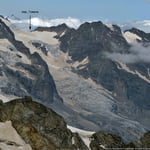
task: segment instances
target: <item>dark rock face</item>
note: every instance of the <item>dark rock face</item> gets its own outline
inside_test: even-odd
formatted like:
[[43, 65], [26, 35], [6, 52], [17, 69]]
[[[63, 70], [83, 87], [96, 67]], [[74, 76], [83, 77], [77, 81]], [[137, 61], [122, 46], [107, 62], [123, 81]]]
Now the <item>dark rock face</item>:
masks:
[[150, 131], [146, 133], [138, 140], [129, 144], [130, 145], [134, 145], [134, 147], [138, 148], [142, 148], [140, 147], [145, 148], [150, 148]]
[[[3, 104], [0, 105], [0, 121], [3, 122], [8, 121], [6, 120], [11, 120], [13, 126], [24, 140], [26, 143], [30, 144], [33, 149], [34, 150], [52, 150], [61, 149], [61, 150], [65, 149], [70, 150], [78, 150], [76, 149], [83, 150], [87, 150], [87, 148], [84, 144], [81, 139], [77, 134], [73, 134], [70, 130], [67, 129], [66, 124], [61, 116], [57, 115], [54, 111], [48, 108], [47, 108], [41, 104], [32, 101], [31, 97], [26, 97], [23, 99], [19, 99]], [[72, 144], [72, 139], [74, 139], [74, 141]]]
[[39, 27], [34, 30], [37, 31], [41, 31], [41, 32], [45, 31], [52, 32], [56, 32], [57, 34], [56, 38], [60, 38], [62, 34], [71, 30], [74, 30], [70, 28], [65, 24], [60, 24], [62, 25], [59, 25], [55, 27], [56, 26], [50, 27]]
[[45, 46], [40, 43], [34, 42], [32, 42], [32, 45], [39, 49], [40, 49], [46, 56], [48, 52], [47, 51]]
[[150, 132], [145, 133], [141, 138], [133, 142], [128, 143], [124, 143], [121, 137], [117, 136], [116, 135], [101, 131], [99, 132], [98, 132], [92, 135], [91, 140], [90, 146], [91, 150], [102, 150], [109, 149], [113, 148], [111, 149], [119, 148], [125, 150], [123, 149], [133, 148], [131, 149], [137, 148], [137, 149], [139, 148], [146, 149], [150, 147]]
[[4, 22], [0, 19], [0, 39], [7, 39], [14, 45], [17, 50], [23, 53], [28, 56], [30, 55], [29, 49], [28, 48], [24, 46], [24, 44], [20, 41], [15, 40], [14, 34]]
[[91, 150], [104, 150], [108, 148], [114, 148], [112, 149], [117, 148], [124, 148], [125, 146], [124, 142], [122, 141], [121, 137], [115, 135], [100, 131], [101, 132], [98, 132], [94, 134], [93, 135], [91, 138], [91, 142], [90, 144]]
[[[115, 46], [119, 46], [117, 47], [123, 48], [129, 47], [128, 46], [128, 45], [124, 38], [122, 37], [120, 28], [116, 26], [114, 26], [114, 31], [111, 30], [101, 22], [94, 22], [92, 23], [87, 23], [83, 24], [76, 30], [71, 30], [65, 34], [65, 35], [60, 38], [61, 44], [60, 48], [61, 48], [62, 51], [66, 52], [70, 53], [69, 54], [75, 62], [76, 60], [80, 61], [88, 56], [91, 60], [95, 59], [94, 55], [95, 56], [99, 57], [100, 56], [102, 52], [109, 51], [109, 52], [113, 51], [112, 43]], [[121, 43], [121, 47], [120, 46], [120, 42]]]
[[[60, 102], [61, 104], [62, 100], [59, 96], [56, 89], [55, 84], [51, 75], [49, 72], [47, 64], [45, 62], [38, 53], [36, 53], [30, 54], [29, 48], [26, 47], [21, 41], [17, 41], [14, 36], [14, 34], [5, 24], [1, 19], [0, 21], [0, 38], [3, 39], [7, 39], [13, 46], [10, 47], [10, 54], [7, 52], [0, 51], [1, 55], [1, 60], [2, 60], [0, 68], [1, 76], [2, 77], [5, 75], [7, 79], [5, 79], [5, 84], [1, 84], [1, 92], [8, 95], [14, 95], [20, 97], [22, 97], [26, 95], [30, 95], [36, 99], [40, 101], [43, 101], [43, 103], [48, 104], [52, 103], [55, 100]], [[27, 59], [30, 63], [26, 63], [23, 59], [22, 57], [26, 57]], [[3, 82], [2, 79], [1, 82]]]
[[[100, 63], [97, 69], [97, 71], [95, 67], [93, 71], [92, 65], [90, 68], [92, 72], [90, 73], [92, 73], [91, 76], [94, 77], [94, 80], [99, 83], [103, 85], [105, 88], [114, 93], [116, 93], [116, 99], [123, 101], [130, 100], [128, 101], [135, 103], [133, 104], [143, 109], [147, 109], [147, 111], [150, 107], [150, 103], [149, 98], [150, 96], [148, 90], [149, 92], [150, 87], [149, 83], [148, 83], [140, 78], [136, 75], [129, 73], [123, 70], [119, 70], [116, 65], [116, 63], [109, 60], [104, 60], [101, 62], [99, 61]], [[94, 70], [96, 73], [93, 72]]]
[[[112, 30], [105, 25], [100, 22], [96, 22], [92, 23], [86, 23], [82, 25], [76, 30], [71, 30], [64, 35], [60, 38], [61, 44], [60, 46], [62, 51], [67, 52], [71, 57], [73, 61], [81, 61], [88, 56], [89, 62], [82, 69], [78, 68], [74, 68], [73, 70], [78, 73], [87, 78], [91, 77], [96, 83], [101, 85], [108, 90], [113, 93], [116, 100], [125, 104], [127, 111], [124, 113], [121, 105], [120, 112], [130, 117], [131, 112], [135, 110], [131, 118], [142, 122], [142, 118], [136, 117], [142, 113], [138, 113], [139, 109], [144, 115], [144, 111], [150, 110], [150, 103], [149, 98], [150, 96], [148, 91], [150, 90], [150, 84], [144, 80], [140, 78], [137, 74], [133, 74], [123, 69], [118, 68], [118, 63], [114, 60], [110, 60], [104, 53], [111, 53], [116, 52], [122, 54], [129, 54], [131, 45], [127, 43], [127, 42], [122, 35], [121, 31], [119, 27], [114, 25]], [[144, 75], [148, 77], [147, 70], [150, 66], [150, 63], [137, 63], [133, 64], [127, 64], [128, 67], [133, 71], [137, 70]], [[132, 29], [131, 31], [144, 39], [145, 36], [148, 42], [149, 40], [149, 35], [141, 31], [135, 30], [137, 29]], [[149, 111], [145, 117], [145, 118], [149, 118]], [[132, 110], [127, 107], [132, 105]]]
[[[126, 32], [124, 33], [128, 32], [132, 33], [140, 37], [141, 39], [139, 40], [138, 38], [137, 41], [139, 44], [138, 48], [137, 46], [138, 51], [143, 51], [143, 49], [149, 51], [150, 38], [150, 34], [148, 33], [146, 33], [138, 29], [134, 28], [133, 28], [129, 30], [124, 31]], [[150, 64], [148, 60], [148, 62], [146, 61], [141, 62], [143, 61], [139, 62], [137, 62], [129, 64], [126, 65], [131, 69], [131, 70], [136, 71], [136, 70], [148, 79], [150, 79], [149, 72]]]

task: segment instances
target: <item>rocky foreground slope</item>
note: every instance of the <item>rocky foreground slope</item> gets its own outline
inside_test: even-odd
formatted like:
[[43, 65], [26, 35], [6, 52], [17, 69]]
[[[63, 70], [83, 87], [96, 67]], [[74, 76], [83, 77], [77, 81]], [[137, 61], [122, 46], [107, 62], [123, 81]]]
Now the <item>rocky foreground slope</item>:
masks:
[[[88, 136], [90, 143], [89, 148], [86, 146], [81, 138], [78, 133], [73, 133], [68, 129], [66, 124], [63, 118], [52, 110], [39, 103], [32, 101], [31, 97], [26, 97], [22, 99], [18, 99], [5, 103], [1, 102], [0, 105], [0, 145], [0, 150], [5, 150], [8, 148], [12, 149], [35, 150], [89, 150], [87, 149], [96, 150], [104, 150], [107, 148], [128, 148], [126, 147], [135, 148], [145, 148], [150, 147], [150, 133], [147, 133], [141, 138], [137, 141], [127, 144], [124, 143], [121, 137], [102, 131], [95, 133], [89, 137]], [[3, 126], [2, 124], [3, 121]]]

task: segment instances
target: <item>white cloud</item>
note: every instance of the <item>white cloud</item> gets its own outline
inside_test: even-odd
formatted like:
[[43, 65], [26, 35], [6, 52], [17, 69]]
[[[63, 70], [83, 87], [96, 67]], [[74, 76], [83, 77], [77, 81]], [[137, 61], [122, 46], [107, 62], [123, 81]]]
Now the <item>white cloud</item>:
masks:
[[[70, 17], [66, 18], [62, 18], [54, 19], [46, 19], [36, 18], [32, 18], [31, 21], [32, 26], [39, 27], [37, 26], [47, 27], [56, 26], [64, 23], [68, 25], [69, 27], [74, 28], [78, 28], [82, 23], [79, 19]], [[22, 24], [28, 24], [29, 22], [29, 20], [28, 19], [24, 20], [14, 20], [9, 18], [9, 19], [13, 24], [18, 25], [19, 25], [20, 28]]]
[[132, 46], [129, 50], [130, 53], [126, 54], [123, 54], [116, 51], [112, 53], [105, 53], [105, 55], [106, 57], [111, 59], [114, 60], [120, 61], [126, 63], [144, 62], [148, 62], [149, 64], [150, 60], [150, 45], [146, 47], [145, 47], [138, 43], [137, 43], [133, 45]]
[[120, 24], [120, 27], [123, 29], [128, 29], [133, 28], [131, 27], [137, 28], [144, 31], [145, 32], [150, 33], [150, 20], [143, 20], [145, 21], [141, 21], [129, 22], [124, 24]]

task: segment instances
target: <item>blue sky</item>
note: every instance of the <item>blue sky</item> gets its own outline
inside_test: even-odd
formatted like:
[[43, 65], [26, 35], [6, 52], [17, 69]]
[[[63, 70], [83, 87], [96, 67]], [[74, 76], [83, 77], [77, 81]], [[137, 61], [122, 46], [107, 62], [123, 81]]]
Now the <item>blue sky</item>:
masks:
[[71, 17], [78, 18], [82, 20], [98, 20], [112, 22], [125, 22], [136, 21], [149, 20], [150, 18], [150, 3], [146, 3], [146, 1], [144, 0], [52, 0], [23, 0], [25, 1], [17, 0], [1, 0], [1, 5], [0, 14], [5, 16], [9, 16], [13, 14], [19, 17], [27, 17], [20, 12], [23, 10], [39, 10], [40, 12], [39, 17], [45, 17], [50, 19], [61, 18]]

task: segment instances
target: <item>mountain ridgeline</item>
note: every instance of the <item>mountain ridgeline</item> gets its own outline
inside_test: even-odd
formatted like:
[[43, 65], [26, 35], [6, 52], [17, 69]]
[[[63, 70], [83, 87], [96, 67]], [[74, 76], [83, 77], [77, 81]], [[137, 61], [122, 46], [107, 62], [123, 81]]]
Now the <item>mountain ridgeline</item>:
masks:
[[[130, 53], [131, 45], [125, 40], [119, 27], [114, 25], [112, 26], [112, 30], [105, 25], [100, 22], [96, 22], [92, 23], [86, 23], [80, 26], [78, 30], [69, 31], [64, 35], [60, 39], [61, 43], [60, 47], [64, 52], [68, 52], [69, 56], [71, 56], [72, 61], [81, 61], [87, 57], [88, 57], [89, 61], [82, 70], [79, 66], [73, 70], [80, 74], [84, 77], [87, 78], [91, 77], [96, 83], [101, 85], [108, 90], [113, 93], [114, 93], [116, 100], [123, 101], [129, 101], [133, 103], [138, 107], [149, 110], [150, 108], [150, 93], [148, 92], [150, 89], [150, 85], [148, 82], [144, 81], [136, 74], [128, 72], [123, 69], [119, 69], [117, 65], [118, 62], [107, 57], [106, 53], [115, 53], [115, 52], [126, 55]], [[131, 64], [129, 63], [125, 64], [134, 72], [136, 70], [141, 73], [141, 75], [145, 76], [149, 79], [150, 77], [147, 70], [150, 66], [150, 62], [144, 63], [146, 62], [136, 62]], [[139, 31], [136, 29], [131, 29], [130, 32], [136, 34], [142, 38], [141, 42], [145, 43], [145, 42], [150, 42], [150, 35]]]
[[[64, 24], [54, 27], [47, 28], [43, 27], [39, 27], [34, 31], [30, 32], [22, 31], [16, 28], [8, 21], [1, 17], [0, 24], [0, 95], [1, 99], [5, 98], [4, 102], [14, 98], [23, 97], [26, 95], [30, 95], [37, 101], [51, 108], [64, 117], [65, 121], [70, 125], [87, 130], [108, 132], [122, 137], [124, 141], [129, 142], [139, 138], [146, 132], [150, 130], [150, 71], [149, 50], [150, 34], [144, 32], [134, 28], [123, 32], [117, 25], [106, 25], [101, 22], [84, 23], [77, 29], [73, 29], [68, 27]], [[98, 133], [92, 136], [95, 140], [91, 143], [91, 147], [96, 147], [99, 142]], [[124, 144], [121, 138], [116, 138], [121, 142], [118, 144]], [[105, 136], [105, 133], [99, 132], [102, 137]], [[73, 135], [67, 130], [70, 137]], [[39, 127], [32, 129], [37, 131]], [[69, 149], [72, 146], [69, 142]]]

